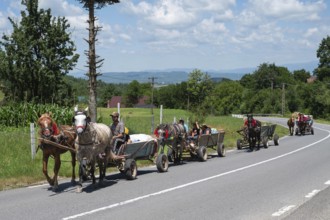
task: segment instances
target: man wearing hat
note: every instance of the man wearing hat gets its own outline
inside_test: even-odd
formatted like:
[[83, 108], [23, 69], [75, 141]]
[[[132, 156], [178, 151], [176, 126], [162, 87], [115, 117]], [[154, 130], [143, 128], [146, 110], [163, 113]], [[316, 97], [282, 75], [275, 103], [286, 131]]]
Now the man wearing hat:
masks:
[[114, 149], [117, 155], [119, 149], [125, 142], [125, 127], [123, 122], [119, 121], [119, 113], [117, 112], [113, 112], [111, 115], [113, 123], [110, 126], [111, 131], [113, 136], [112, 141], [113, 144], [114, 142]]

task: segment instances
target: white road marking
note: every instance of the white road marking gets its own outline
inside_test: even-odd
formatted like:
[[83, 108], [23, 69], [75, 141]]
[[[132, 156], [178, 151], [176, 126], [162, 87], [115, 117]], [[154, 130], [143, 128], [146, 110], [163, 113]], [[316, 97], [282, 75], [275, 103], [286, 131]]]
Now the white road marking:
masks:
[[42, 184], [38, 185], [29, 186], [26, 188], [36, 188], [49, 185], [50, 184]]
[[321, 191], [319, 190], [313, 190], [313, 191], [309, 193], [304, 197], [309, 198], [310, 198], [314, 196], [319, 192]]
[[328, 180], [328, 181], [323, 184], [327, 185], [330, 185], [330, 180]]
[[[330, 136], [330, 132], [326, 130], [322, 129], [319, 129], [328, 132], [328, 136], [322, 139], [310, 144], [290, 152], [280, 155], [276, 157], [253, 164], [233, 170], [216, 175], [206, 178], [195, 181], [185, 184], [163, 190], [153, 193], [138, 197], [128, 200], [106, 206], [96, 209], [88, 211], [78, 214], [70, 216], [63, 218], [63, 220], [73, 219], [84, 216], [93, 214], [94, 213], [110, 209], [128, 204], [154, 196], [156, 196], [173, 191], [193, 185], [208, 181], [217, 178], [234, 173], [248, 169], [254, 167], [285, 157], [303, 150], [315, 145], [329, 138]], [[290, 209], [294, 207], [288, 206], [290, 207]]]
[[272, 214], [273, 217], [277, 217], [282, 215], [283, 214], [287, 212], [296, 206], [294, 205], [287, 205], [289, 206], [285, 206], [280, 209], [276, 212]]

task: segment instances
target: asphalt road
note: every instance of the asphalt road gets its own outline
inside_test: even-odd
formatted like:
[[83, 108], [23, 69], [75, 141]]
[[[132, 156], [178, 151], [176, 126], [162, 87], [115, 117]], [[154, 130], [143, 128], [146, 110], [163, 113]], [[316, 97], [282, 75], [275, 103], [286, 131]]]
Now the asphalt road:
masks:
[[[60, 191], [56, 193], [52, 192], [48, 185], [43, 185], [11, 190], [0, 192], [0, 213], [1, 219], [45, 219], [49, 220], [56, 219], [155, 219], [159, 220], [206, 219], [256, 220], [275, 219], [330, 219], [329, 198], [330, 191], [328, 187], [330, 183], [330, 126], [314, 123], [314, 135], [296, 136], [287, 136], [280, 139], [278, 147], [271, 142], [269, 148], [253, 152], [245, 150], [235, 150], [228, 152], [226, 157], [222, 158], [215, 156], [209, 158], [206, 162], [190, 161], [178, 166], [170, 166], [169, 171], [165, 173], [158, 173], [156, 167], [139, 168], [137, 180], [129, 181], [119, 173], [112, 173], [107, 175], [107, 179], [104, 187], [94, 188], [90, 182], [85, 182], [83, 192], [76, 193], [76, 188], [70, 184], [70, 180], [62, 180], [59, 184]], [[284, 124], [286, 119], [262, 119]]]

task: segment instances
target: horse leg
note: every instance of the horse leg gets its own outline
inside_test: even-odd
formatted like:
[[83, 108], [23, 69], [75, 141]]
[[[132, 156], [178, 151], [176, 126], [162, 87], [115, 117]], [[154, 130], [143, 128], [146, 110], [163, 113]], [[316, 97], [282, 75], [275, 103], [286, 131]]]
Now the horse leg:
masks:
[[52, 186], [54, 185], [54, 184], [53, 180], [49, 177], [48, 172], [48, 160], [50, 155], [47, 152], [46, 154], [44, 149], [43, 154], [43, 172], [45, 176], [48, 183]]
[[82, 187], [84, 172], [84, 168], [82, 163], [80, 163], [79, 166], [79, 180], [77, 188], [77, 192], [80, 193], [82, 192]]
[[254, 150], [253, 142], [252, 138], [249, 137], [249, 148], [251, 152]]
[[258, 143], [257, 144], [257, 149], [260, 150], [260, 142], [261, 140], [260, 133], [258, 133], [256, 138]]
[[54, 155], [55, 164], [54, 166], [54, 170], [53, 183], [54, 181], [53, 191], [56, 191], [58, 188], [58, 176], [59, 170], [61, 166], [60, 154], [55, 154], [57, 155]]
[[72, 152], [71, 151], [71, 156], [72, 170], [72, 176], [71, 183], [74, 184], [75, 182], [76, 177], [75, 174], [76, 159], [76, 153]]
[[91, 161], [91, 166], [90, 171], [92, 179], [92, 182], [94, 186], [96, 182], [95, 173], [95, 161]]

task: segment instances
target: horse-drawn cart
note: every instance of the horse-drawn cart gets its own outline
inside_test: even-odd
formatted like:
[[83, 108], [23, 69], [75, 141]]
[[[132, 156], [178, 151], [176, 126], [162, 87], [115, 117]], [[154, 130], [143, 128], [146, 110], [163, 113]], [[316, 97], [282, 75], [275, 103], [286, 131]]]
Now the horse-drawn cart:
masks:
[[[274, 145], [278, 145], [279, 143], [279, 136], [276, 134], [274, 134], [276, 128], [276, 124], [271, 124], [273, 125], [265, 125], [261, 126], [260, 137], [262, 144], [264, 148], [268, 148], [269, 144], [268, 140], [272, 140], [274, 141]], [[242, 138], [237, 139], [237, 149], [240, 150], [243, 148], [248, 147], [249, 147], [248, 130], [247, 128], [243, 128], [237, 131], [237, 132]]]
[[314, 135], [313, 122], [311, 118], [310, 120], [306, 121], [296, 121], [295, 135], [301, 135], [310, 134]]
[[212, 148], [212, 149], [217, 151], [219, 157], [225, 157], [226, 152], [223, 141], [224, 143], [224, 138], [225, 132], [222, 130], [220, 130], [215, 133], [207, 134], [200, 135], [197, 141], [193, 144], [189, 144], [189, 150], [190, 154], [192, 157], [196, 157], [201, 161], [206, 161], [208, 157], [207, 150], [207, 148]]
[[[127, 179], [132, 180], [136, 178], [137, 174], [137, 167], [136, 160], [145, 160], [156, 161], [157, 168], [159, 172], [163, 172], [167, 170], [168, 166], [167, 160], [163, 161], [161, 158], [157, 157], [158, 154], [158, 148], [159, 144], [157, 139], [153, 138], [149, 135], [139, 135], [143, 140], [137, 140], [136, 137], [133, 143], [126, 143], [121, 146], [117, 154], [124, 157], [123, 159], [115, 160], [114, 162], [120, 172], [125, 174]], [[135, 135], [131, 135], [131, 139], [132, 137]], [[156, 156], [158, 159], [155, 160]]]
[[267, 148], [269, 145], [269, 140], [273, 140], [275, 146], [279, 145], [279, 138], [278, 134], [275, 133], [276, 125], [277, 124], [272, 124], [270, 125], [265, 125], [261, 127], [261, 140], [262, 142], [264, 147]]

